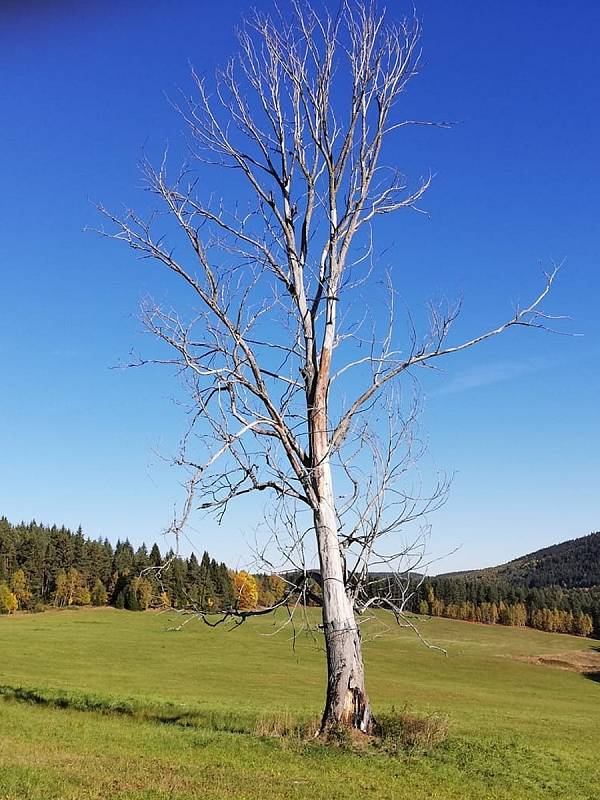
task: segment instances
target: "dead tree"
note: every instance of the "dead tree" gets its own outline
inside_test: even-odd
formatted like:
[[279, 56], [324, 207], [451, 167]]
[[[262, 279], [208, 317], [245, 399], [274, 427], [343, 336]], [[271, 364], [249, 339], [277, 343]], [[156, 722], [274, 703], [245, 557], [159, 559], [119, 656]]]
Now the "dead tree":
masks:
[[[190, 471], [184, 510], [173, 528], [182, 529], [192, 511], [199, 506], [222, 517], [231, 501], [252, 492], [272, 492], [281, 513], [273, 534], [283, 554], [306, 575], [300, 556], [311, 538], [318, 556], [328, 680], [323, 729], [340, 724], [368, 732], [373, 724], [366, 688], [357, 615], [379, 605], [401, 617], [409, 585], [401, 583], [403, 556], [413, 556], [413, 567], [425, 557], [417, 544], [394, 545], [393, 533], [439, 504], [447, 487], [443, 479], [424, 500], [420, 491], [406, 489], [406, 475], [420, 449], [413, 436], [414, 412], [399, 413], [399, 390], [415, 372], [517, 326], [547, 328], [548, 318], [541, 306], [555, 278], [556, 268], [546, 275], [539, 295], [498, 325], [467, 340], [452, 343], [450, 333], [459, 308], [445, 312], [432, 306], [428, 329], [419, 335], [414, 325], [403, 343], [394, 342], [393, 307], [395, 275], [385, 276], [373, 252], [378, 218], [417, 207], [430, 182], [429, 176], [411, 185], [397, 166], [387, 164], [390, 143], [408, 126], [434, 124], [401, 117], [401, 99], [407, 85], [419, 70], [421, 29], [417, 17], [392, 22], [370, 2], [346, 0], [335, 17], [303, 0], [290, 0], [284, 13], [250, 15], [239, 33], [239, 52], [210, 83], [193, 72], [193, 94], [176, 106], [189, 130], [188, 162], [173, 175], [165, 157], [159, 166], [142, 163], [148, 190], [159, 199], [158, 209], [149, 219], [129, 209], [123, 216], [101, 209], [115, 227], [107, 233], [170, 271], [190, 291], [187, 309], [166, 310], [148, 302], [143, 313], [146, 327], [165, 345], [164, 356], [150, 360], [175, 366], [187, 382], [194, 411], [178, 462]], [[387, 312], [363, 313], [362, 288], [385, 278], [389, 283]], [[373, 570], [396, 570], [399, 590], [374, 597], [367, 589]], [[215, 168], [227, 180], [236, 177], [236, 202], [215, 197], [207, 181]], [[243, 620], [250, 612], [231, 610], [229, 614]], [[296, 584], [283, 603], [299, 595]]]

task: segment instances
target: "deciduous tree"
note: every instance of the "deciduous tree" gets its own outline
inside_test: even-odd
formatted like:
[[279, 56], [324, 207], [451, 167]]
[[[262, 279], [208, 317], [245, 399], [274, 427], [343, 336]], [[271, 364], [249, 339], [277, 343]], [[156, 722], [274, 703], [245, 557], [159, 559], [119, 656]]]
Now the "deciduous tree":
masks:
[[[409, 584], [404, 575], [424, 562], [423, 543], [394, 544], [393, 534], [440, 504], [448, 486], [443, 478], [424, 496], [405, 477], [422, 449], [415, 434], [416, 404], [402, 403], [401, 384], [411, 395], [415, 373], [513, 328], [546, 327], [548, 317], [541, 306], [555, 278], [556, 268], [546, 274], [539, 294], [502, 320], [466, 339], [452, 338], [459, 307], [430, 306], [428, 327], [420, 331], [408, 314], [404, 341], [396, 314], [396, 287], [404, 281], [402, 270], [417, 271], [396, 252], [394, 269], [386, 272], [374, 244], [380, 218], [417, 209], [431, 181], [429, 176], [411, 182], [394, 159], [402, 152], [400, 136], [410, 126], [431, 125], [402, 114], [404, 90], [420, 70], [420, 19], [392, 20], [373, 3], [345, 0], [336, 16], [303, 0], [290, 0], [284, 13], [250, 15], [239, 35], [239, 53], [217, 74], [215, 87], [194, 72], [194, 93], [178, 107], [189, 131], [189, 161], [172, 171], [166, 156], [157, 167], [147, 160], [142, 164], [147, 187], [161, 205], [153, 215], [103, 213], [117, 227], [106, 233], [127, 243], [141, 256], [166, 268], [189, 293], [178, 310], [145, 304], [144, 325], [169, 349], [149, 360], [170, 365], [187, 380], [193, 412], [177, 463], [189, 471], [186, 501], [172, 531], [179, 534], [198, 505], [222, 518], [230, 502], [253, 491], [273, 493], [276, 516], [269, 547], [260, 550], [264, 570], [279, 572], [283, 563], [302, 577], [275, 606], [301, 596], [310, 579], [319, 581], [328, 669], [327, 696], [322, 726], [347, 725], [369, 732], [373, 720], [365, 685], [360, 632], [356, 616], [377, 605], [402, 618]], [[372, 570], [392, 570], [396, 577], [379, 596], [366, 592]], [[215, 194], [223, 179], [210, 174], [216, 168], [239, 179], [232, 199]], [[319, 568], [306, 565], [309, 537], [313, 537]], [[239, 603], [227, 611], [242, 620], [254, 612]], [[364, 295], [368, 287], [385, 286], [384, 296]], [[272, 569], [274, 551], [281, 562]]]
[[93, 606], [102, 606], [107, 604], [108, 599], [108, 595], [105, 587], [101, 580], [97, 578], [92, 589], [91, 594], [91, 602]]
[[5, 614], [10, 614], [17, 610], [18, 606], [17, 598], [5, 582], [0, 582], [0, 613]]
[[235, 591], [235, 606], [241, 611], [247, 611], [255, 608], [258, 601], [258, 589], [256, 579], [246, 571], [240, 571], [233, 574], [233, 583]]
[[10, 588], [17, 600], [18, 606], [20, 609], [27, 608], [31, 597], [31, 593], [26, 576], [23, 570], [19, 568], [12, 576], [10, 584]]

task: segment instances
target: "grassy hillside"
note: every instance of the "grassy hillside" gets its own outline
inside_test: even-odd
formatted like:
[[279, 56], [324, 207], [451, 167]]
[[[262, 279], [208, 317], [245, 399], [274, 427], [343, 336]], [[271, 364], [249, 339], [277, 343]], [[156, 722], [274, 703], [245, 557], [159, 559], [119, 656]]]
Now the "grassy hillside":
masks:
[[589, 535], [547, 547], [520, 557], [502, 565], [483, 569], [461, 572], [447, 573], [439, 577], [467, 576], [473, 578], [493, 578], [515, 584], [533, 588], [557, 585], [569, 588], [586, 588], [600, 585], [600, 531]]
[[[528, 630], [491, 627], [439, 619], [422, 623], [427, 636], [449, 651], [448, 657], [424, 648], [409, 632], [393, 629], [365, 644], [370, 693], [376, 710], [407, 703], [420, 712], [438, 711], [450, 717], [452, 735], [430, 755], [394, 758], [375, 753], [359, 755], [296, 741], [259, 738], [254, 732], [256, 720], [277, 712], [308, 720], [321, 709], [325, 667], [319, 641], [299, 636], [294, 653], [288, 632], [273, 637], [270, 622], [256, 621], [232, 632], [193, 624], [178, 632], [167, 631], [167, 617], [104, 609], [57, 612], [0, 619], [0, 694], [0, 800], [35, 800], [115, 797], [130, 800], [209, 798], [343, 798], [352, 783], [362, 798], [563, 798], [571, 800], [596, 798], [600, 773], [597, 756], [599, 683], [580, 674], [530, 662], [541, 655], [562, 659], [561, 654], [584, 650], [593, 655], [596, 642]], [[115, 711], [111, 714], [74, 710], [79, 707]]]

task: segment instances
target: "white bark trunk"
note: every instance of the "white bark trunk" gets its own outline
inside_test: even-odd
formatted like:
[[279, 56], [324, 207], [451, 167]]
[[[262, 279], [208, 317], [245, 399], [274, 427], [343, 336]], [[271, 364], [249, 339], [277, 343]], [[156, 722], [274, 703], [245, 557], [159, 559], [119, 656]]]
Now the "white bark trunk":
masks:
[[316, 481], [320, 500], [319, 507], [315, 514], [315, 523], [319, 551], [323, 600], [323, 626], [326, 645], [328, 679], [326, 704], [322, 722], [322, 730], [338, 725], [369, 732], [372, 726], [372, 717], [368, 697], [365, 690], [362, 651], [360, 633], [355, 619], [352, 602], [346, 591], [344, 571], [337, 535], [337, 519], [334, 506], [330, 467], [328, 461], [324, 461], [317, 469]]

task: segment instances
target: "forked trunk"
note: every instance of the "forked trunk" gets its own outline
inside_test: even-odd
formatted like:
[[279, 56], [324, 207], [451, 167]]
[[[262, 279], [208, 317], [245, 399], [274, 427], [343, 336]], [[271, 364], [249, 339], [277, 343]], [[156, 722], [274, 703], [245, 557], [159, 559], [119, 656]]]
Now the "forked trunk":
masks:
[[373, 723], [369, 700], [365, 690], [363, 658], [360, 633], [355, 619], [352, 603], [346, 592], [343, 566], [337, 534], [337, 520], [334, 509], [329, 463], [323, 463], [319, 470], [320, 507], [315, 513], [315, 521], [319, 550], [323, 598], [323, 628], [326, 645], [328, 682], [326, 704], [320, 730], [325, 731], [337, 725], [358, 730], [367, 733], [371, 731]]

